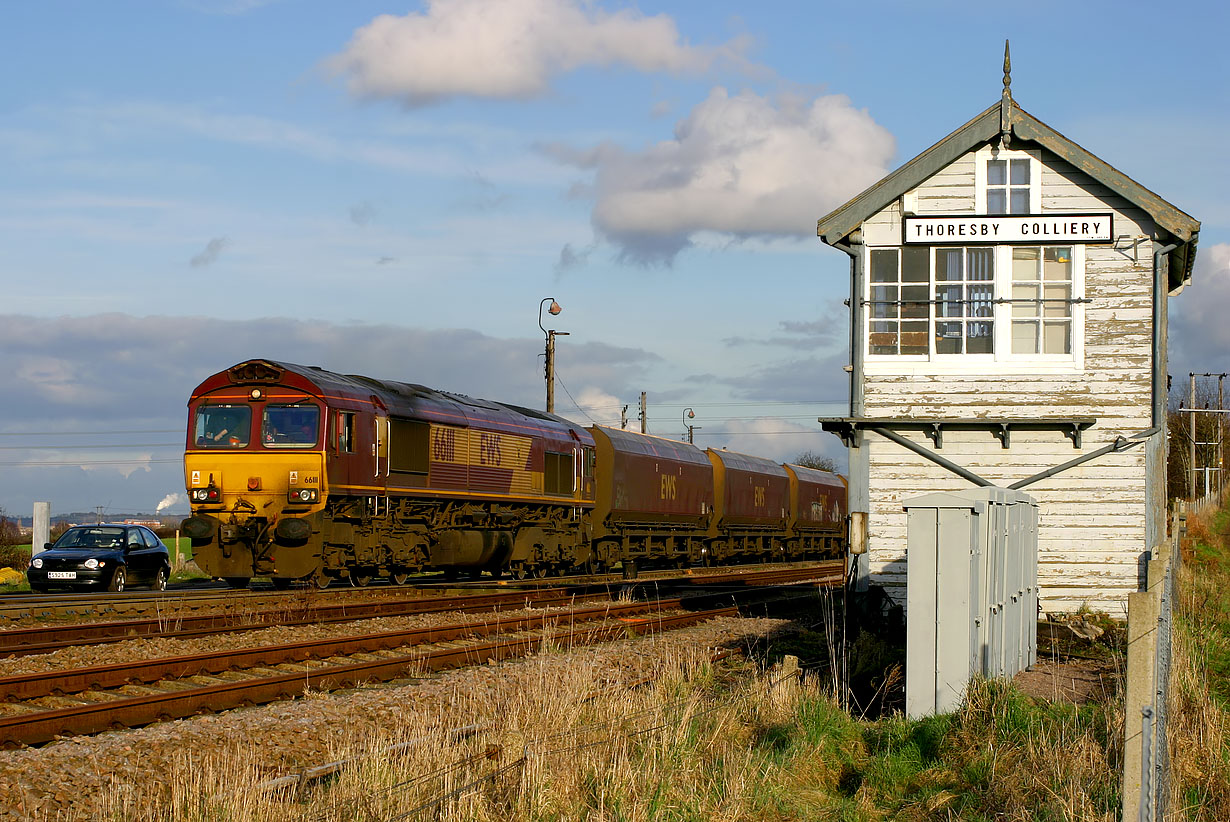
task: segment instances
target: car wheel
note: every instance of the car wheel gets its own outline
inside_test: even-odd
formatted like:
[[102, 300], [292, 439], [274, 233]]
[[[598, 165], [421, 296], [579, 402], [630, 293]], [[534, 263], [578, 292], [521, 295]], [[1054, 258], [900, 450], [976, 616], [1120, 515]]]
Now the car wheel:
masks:
[[165, 591], [166, 589], [169, 575], [167, 567], [160, 567], [153, 581], [152, 586], [153, 590], [158, 591]]
[[112, 575], [108, 590], [114, 592], [121, 592], [125, 590], [126, 576], [126, 572], [124, 566], [117, 566]]

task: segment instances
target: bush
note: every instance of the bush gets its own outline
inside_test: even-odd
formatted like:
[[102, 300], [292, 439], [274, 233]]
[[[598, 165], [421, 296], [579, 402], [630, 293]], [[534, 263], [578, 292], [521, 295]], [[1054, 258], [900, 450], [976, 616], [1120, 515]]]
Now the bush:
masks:
[[28, 568], [31, 557], [31, 549], [29, 545], [0, 544], [0, 567], [7, 567], [23, 572]]

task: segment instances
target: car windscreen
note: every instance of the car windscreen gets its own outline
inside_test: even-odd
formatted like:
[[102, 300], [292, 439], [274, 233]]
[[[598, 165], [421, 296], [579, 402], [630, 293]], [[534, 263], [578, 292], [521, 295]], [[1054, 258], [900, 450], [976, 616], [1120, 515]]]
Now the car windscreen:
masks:
[[277, 405], [268, 403], [263, 410], [261, 433], [261, 442], [268, 448], [313, 448], [318, 442], [320, 414], [319, 408], [312, 404]]
[[197, 410], [194, 425], [194, 441], [197, 447], [214, 448], [242, 448], [248, 445], [251, 428], [251, 409], [246, 405], [234, 405], [211, 404], [200, 406]]
[[54, 547], [58, 549], [75, 549], [115, 548], [123, 547], [125, 538], [124, 533], [125, 529], [117, 527], [97, 527], [95, 528], [74, 528], [67, 531], [56, 541]]

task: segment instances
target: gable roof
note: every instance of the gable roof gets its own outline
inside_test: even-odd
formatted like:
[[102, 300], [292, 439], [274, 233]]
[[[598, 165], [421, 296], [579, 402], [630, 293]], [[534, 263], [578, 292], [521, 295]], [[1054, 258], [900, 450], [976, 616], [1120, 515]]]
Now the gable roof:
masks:
[[1066, 161], [1115, 193], [1148, 213], [1157, 226], [1173, 237], [1177, 247], [1170, 252], [1170, 288], [1174, 289], [1190, 279], [1200, 226], [1199, 222], [1020, 108], [1011, 98], [1007, 96], [840, 207], [818, 221], [817, 234], [826, 244], [834, 245], [843, 241], [865, 221], [967, 153], [999, 136], [1007, 124], [1013, 137], [1040, 145]]

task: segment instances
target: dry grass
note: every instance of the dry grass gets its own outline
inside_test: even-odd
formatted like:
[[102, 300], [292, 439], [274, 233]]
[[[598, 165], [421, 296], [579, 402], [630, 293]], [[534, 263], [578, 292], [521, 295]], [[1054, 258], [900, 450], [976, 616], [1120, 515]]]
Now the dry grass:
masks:
[[1174, 637], [1172, 697], [1168, 734], [1173, 771], [1169, 819], [1216, 822], [1230, 819], [1230, 538], [1230, 517], [1224, 509], [1208, 511], [1190, 518], [1188, 538], [1184, 543], [1179, 578], [1178, 612]]

